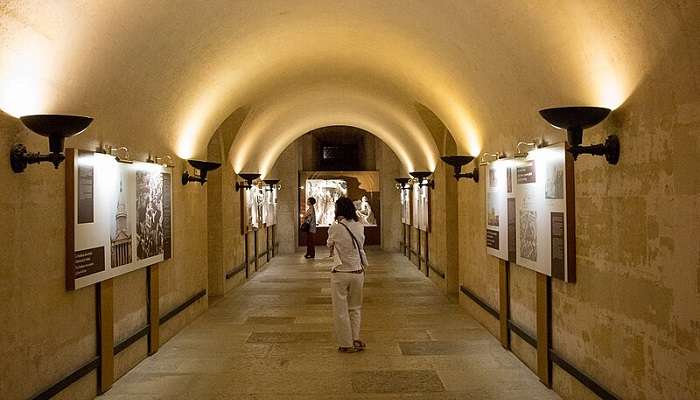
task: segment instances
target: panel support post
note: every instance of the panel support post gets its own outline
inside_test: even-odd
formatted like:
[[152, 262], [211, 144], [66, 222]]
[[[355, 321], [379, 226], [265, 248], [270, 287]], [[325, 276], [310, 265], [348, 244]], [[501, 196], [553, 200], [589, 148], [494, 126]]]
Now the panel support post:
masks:
[[259, 267], [259, 261], [258, 263], [259, 258], [258, 233], [258, 229], [254, 229], [253, 240], [254, 238], [254, 268], [255, 272], [257, 272]]
[[546, 386], [551, 388], [552, 366], [552, 361], [549, 354], [549, 350], [551, 345], [551, 277], [540, 273], [537, 273], [537, 347], [537, 374], [541, 382]]
[[159, 282], [159, 268], [158, 264], [148, 266], [147, 273], [148, 297], [148, 315], [149, 323], [148, 346], [148, 355], [153, 355], [158, 351], [159, 347]]
[[417, 236], [417, 256], [418, 266], [419, 272], [421, 269], [421, 258], [422, 254], [421, 247], [421, 232], [420, 230], [416, 228]]
[[424, 250], [425, 270], [425, 277], [429, 277], [430, 264], [429, 261], [429, 234], [426, 230], [425, 234], [425, 238], [424, 245], [425, 249]]
[[510, 318], [510, 304], [509, 281], [510, 264], [509, 261], [499, 260], [499, 307], [500, 339], [502, 346], [506, 349], [510, 350], [511, 343], [510, 338], [510, 331], [508, 326], [508, 322]]
[[113, 329], [114, 325], [113, 320], [113, 280], [109, 279], [96, 284], [97, 305], [98, 343], [100, 362], [98, 377], [98, 393], [101, 394], [110, 389], [114, 381], [114, 338]]

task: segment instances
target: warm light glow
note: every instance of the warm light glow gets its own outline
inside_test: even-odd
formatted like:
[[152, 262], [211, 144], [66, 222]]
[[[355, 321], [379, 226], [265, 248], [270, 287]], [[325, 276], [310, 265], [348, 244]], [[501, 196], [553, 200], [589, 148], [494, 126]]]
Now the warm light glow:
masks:
[[52, 64], [50, 53], [46, 48], [47, 44], [43, 40], [29, 38], [26, 42], [17, 43], [14, 50], [3, 52], [0, 62], [0, 108], [6, 113], [16, 117], [45, 112], [49, 106], [48, 102], [52, 97], [51, 88], [46, 76]]

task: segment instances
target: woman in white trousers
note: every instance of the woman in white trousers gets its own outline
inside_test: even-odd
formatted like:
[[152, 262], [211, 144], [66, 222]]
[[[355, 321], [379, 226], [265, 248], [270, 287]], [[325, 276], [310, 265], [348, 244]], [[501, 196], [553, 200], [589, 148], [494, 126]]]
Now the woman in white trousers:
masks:
[[334, 328], [340, 352], [353, 353], [365, 349], [365, 343], [360, 340], [362, 295], [364, 280], [364, 268], [366, 264], [366, 258], [363, 247], [365, 239], [363, 226], [358, 220], [356, 209], [352, 201], [346, 197], [341, 197], [335, 202], [336, 222], [329, 228], [327, 244], [330, 248], [334, 259], [333, 268], [331, 272], [331, 289], [334, 317]]

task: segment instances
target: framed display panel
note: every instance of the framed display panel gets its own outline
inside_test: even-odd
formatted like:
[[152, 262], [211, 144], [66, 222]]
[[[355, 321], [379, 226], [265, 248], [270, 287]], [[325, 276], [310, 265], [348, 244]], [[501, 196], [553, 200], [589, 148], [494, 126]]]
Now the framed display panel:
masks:
[[242, 196], [242, 208], [243, 214], [241, 219], [242, 223], [242, 229], [243, 233], [261, 228], [264, 222], [263, 218], [265, 199], [265, 192], [261, 185], [254, 184], [249, 188], [241, 190]]
[[400, 190], [401, 202], [401, 208], [402, 212], [401, 216], [402, 220], [402, 223], [411, 225], [411, 190], [407, 188], [403, 188]]
[[486, 171], [486, 188], [485, 205], [486, 215], [485, 222], [486, 246], [488, 254], [507, 261], [516, 262], [516, 215], [514, 183], [515, 167], [513, 160], [501, 159], [488, 164]]
[[262, 209], [262, 217], [263, 223], [267, 226], [272, 226], [276, 225], [277, 221], [277, 212], [278, 194], [278, 190], [276, 184], [272, 187], [265, 187], [264, 192], [264, 201]]
[[81, 288], [172, 258], [172, 175], [169, 169], [157, 164], [140, 162], [126, 163], [117, 162], [115, 158], [105, 154], [66, 148], [66, 191], [67, 225], [66, 240], [66, 284], [68, 291]]
[[342, 196], [352, 199], [357, 211], [359, 221], [368, 227], [377, 227], [380, 223], [380, 194], [379, 175], [378, 171], [302, 171], [299, 176], [300, 184], [299, 213], [303, 216], [307, 206], [306, 201], [310, 196], [316, 199], [315, 209], [318, 228], [329, 227], [335, 221], [335, 201]]
[[430, 214], [429, 193], [430, 189], [427, 185], [421, 187], [418, 183], [414, 183], [412, 191], [413, 196], [412, 203], [413, 208], [412, 219], [412, 225], [417, 229], [428, 232], [430, 228]]
[[575, 282], [575, 220], [574, 197], [573, 160], [563, 143], [529, 151], [527, 158], [515, 162], [516, 241], [517, 264], [567, 282]]

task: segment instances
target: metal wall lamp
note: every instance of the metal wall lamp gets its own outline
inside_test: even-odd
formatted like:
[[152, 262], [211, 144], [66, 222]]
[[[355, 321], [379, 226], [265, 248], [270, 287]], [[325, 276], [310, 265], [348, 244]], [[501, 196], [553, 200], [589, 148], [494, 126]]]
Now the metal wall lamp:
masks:
[[434, 179], [427, 179], [433, 173], [429, 171], [415, 171], [409, 173], [418, 183], [419, 187], [429, 187], [433, 189], [435, 188], [435, 184]]
[[[515, 148], [514, 158], [525, 158], [529, 155], [529, 150], [536, 149], [539, 147], [544, 147], [542, 146], [538, 146], [537, 142], [524, 142], [520, 141], [522, 142], [518, 142]], [[525, 150], [522, 149], [525, 148]]]
[[461, 168], [466, 165], [470, 163], [474, 158], [473, 156], [442, 156], [441, 159], [446, 163], [450, 165], [454, 168], [454, 177], [458, 180], [462, 178], [466, 178], [473, 179], [475, 183], [479, 183], [479, 171], [478, 166], [473, 168], [472, 172], [465, 173], [461, 173]]
[[153, 155], [149, 154], [149, 156], [146, 160], [147, 163], [151, 163], [158, 164], [164, 167], [169, 168], [173, 168], [174, 166], [174, 161], [173, 157], [167, 154], [164, 156]]
[[49, 153], [45, 154], [28, 152], [26, 146], [22, 144], [13, 144], [10, 151], [10, 161], [12, 170], [16, 173], [20, 173], [24, 171], [28, 164], [33, 164], [47, 161], [52, 162], [56, 170], [65, 157], [64, 152], [64, 143], [66, 138], [74, 136], [85, 130], [94, 119], [86, 116], [42, 114], [44, 115], [31, 115], [19, 117], [25, 126], [32, 131], [38, 134], [49, 138]]
[[221, 163], [198, 160], [194, 160], [190, 159], [192, 160], [187, 160], [190, 165], [197, 170], [199, 170], [199, 175], [190, 175], [186, 169], [182, 175], [182, 184], [185, 185], [191, 182], [199, 182], [202, 186], [207, 180], [207, 175], [209, 171], [215, 170], [221, 166]]
[[540, 110], [539, 112], [542, 117], [554, 127], [567, 130], [567, 141], [569, 146], [567, 149], [573, 156], [575, 161], [580, 154], [588, 154], [600, 156], [605, 156], [608, 163], [613, 165], [617, 163], [619, 159], [620, 147], [618, 135], [609, 135], [606, 139], [604, 143], [585, 146], [582, 145], [583, 130], [594, 126], [603, 121], [609, 114], [611, 110], [607, 108], [597, 107], [560, 107]]
[[495, 153], [483, 153], [480, 158], [479, 165], [480, 166], [485, 166], [489, 164], [489, 163], [497, 160], [506, 157], [505, 153], [497, 152]]
[[401, 190], [410, 189], [410, 183], [409, 185], [410, 178], [402, 177], [400, 178], [395, 178], [396, 183], [395, 187], [397, 190]]
[[268, 191], [272, 191], [275, 189], [279, 191], [280, 189], [281, 191], [281, 185], [279, 184], [280, 180], [278, 179], [266, 179], [262, 181], [265, 183], [267, 192]]
[[252, 187], [253, 185], [253, 181], [258, 178], [262, 175], [259, 173], [239, 173], [238, 176], [242, 178], [245, 182], [245, 183], [236, 182], [235, 189], [237, 192], [241, 189], [248, 189]]

